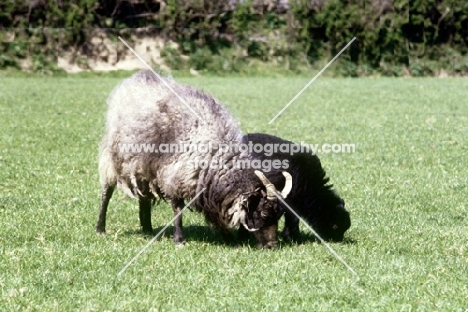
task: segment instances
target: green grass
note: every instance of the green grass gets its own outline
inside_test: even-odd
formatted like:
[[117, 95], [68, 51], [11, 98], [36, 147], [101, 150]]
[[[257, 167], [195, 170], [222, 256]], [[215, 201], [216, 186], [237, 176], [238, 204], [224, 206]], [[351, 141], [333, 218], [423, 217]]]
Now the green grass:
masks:
[[[271, 125], [267, 123], [311, 78], [184, 77], [180, 80], [208, 91], [225, 104], [240, 121], [244, 132], [265, 132], [298, 142], [317, 143], [356, 143], [356, 152], [348, 154], [320, 154], [321, 160], [337, 189], [345, 200], [352, 216], [352, 226], [346, 235], [346, 242], [330, 244], [359, 274], [358, 280], [320, 244], [310, 241], [300, 244], [284, 244], [276, 251], [261, 251], [247, 245], [225, 244], [214, 231], [207, 227], [199, 214], [188, 212], [184, 214], [188, 245], [182, 248], [173, 246], [170, 228], [163, 238], [155, 243], [119, 278], [116, 273], [150, 240], [139, 232], [137, 204], [118, 193], [111, 202], [108, 217], [108, 235], [102, 237], [95, 234], [94, 225], [97, 219], [100, 197], [97, 169], [97, 148], [104, 128], [105, 100], [110, 91], [122, 78], [116, 76], [26, 77], [0, 77], [0, 311], [51, 311], [82, 310], [163, 311], [169, 310], [192, 311], [300, 311], [326, 310], [385, 311], [436, 310], [464, 311], [468, 296], [467, 213], [466, 196], [468, 191], [467, 146], [468, 128], [467, 79], [319, 79]], [[153, 224], [159, 229], [171, 219], [172, 213], [168, 205], [162, 204], [153, 211]]]

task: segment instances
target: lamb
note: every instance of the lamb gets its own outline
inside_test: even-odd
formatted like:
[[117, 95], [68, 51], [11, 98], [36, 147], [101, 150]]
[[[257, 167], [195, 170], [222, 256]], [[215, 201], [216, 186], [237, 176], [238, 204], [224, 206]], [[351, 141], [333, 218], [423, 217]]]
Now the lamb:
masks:
[[[292, 175], [293, 183], [293, 187], [288, 197], [285, 201], [292, 208], [311, 225], [316, 232], [325, 240], [342, 241], [344, 237], [344, 233], [348, 230], [351, 224], [349, 212], [345, 208], [344, 200], [332, 189], [332, 185], [327, 184], [329, 181], [319, 159], [316, 155], [302, 151], [294, 154], [277, 152], [267, 156], [263, 153], [257, 153], [253, 150], [252, 157], [262, 160], [279, 160], [282, 162], [287, 161], [288, 167], [286, 170]], [[271, 135], [258, 133], [244, 135], [243, 143], [249, 145], [259, 144], [263, 146], [267, 144], [282, 144], [293, 145], [294, 143]], [[299, 237], [299, 220], [291, 213], [289, 208], [280, 203], [285, 213], [285, 226], [282, 233], [284, 238], [288, 241]], [[282, 175], [278, 169], [274, 169], [265, 173], [266, 177], [277, 187], [282, 187], [283, 183]]]
[[[151, 209], [156, 199], [161, 198], [171, 204], [175, 215], [173, 240], [177, 244], [183, 243], [182, 216], [178, 213], [184, 208], [184, 200], [193, 199], [193, 208], [203, 213], [207, 221], [220, 230], [223, 235], [229, 235], [230, 229], [240, 226], [253, 233], [260, 248], [275, 248], [277, 244], [277, 224], [282, 212], [279, 208], [277, 196], [286, 198], [291, 188], [291, 177], [286, 171], [282, 175], [283, 190], [279, 193], [261, 171], [239, 167], [239, 163], [248, 164], [252, 158], [249, 153], [236, 148], [242, 141], [242, 134], [237, 123], [224, 106], [211, 97], [191, 87], [177, 84], [174, 80], [160, 77], [147, 70], [142, 70], [125, 80], [112, 91], [108, 99], [108, 109], [105, 134], [100, 147], [99, 166], [100, 181], [102, 188], [102, 197], [99, 217], [96, 227], [98, 233], [105, 233], [106, 217], [108, 205], [116, 186], [128, 196], [139, 200], [140, 216], [140, 224], [144, 232], [152, 234]], [[133, 151], [123, 148], [129, 144], [143, 144], [158, 147], [188, 142], [193, 146], [213, 146], [209, 152], [191, 149], [183, 151], [157, 152]], [[224, 164], [216, 169], [211, 166], [195, 166], [194, 163], [203, 161], [210, 164]], [[219, 148], [223, 145], [229, 144], [229, 149]], [[201, 195], [193, 198], [204, 189]]]

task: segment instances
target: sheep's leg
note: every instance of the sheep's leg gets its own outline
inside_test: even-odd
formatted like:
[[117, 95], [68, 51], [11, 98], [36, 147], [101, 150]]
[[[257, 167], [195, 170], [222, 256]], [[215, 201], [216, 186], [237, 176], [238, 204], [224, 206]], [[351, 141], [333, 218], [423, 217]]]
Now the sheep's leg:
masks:
[[144, 197], [139, 199], [139, 212], [140, 224], [142, 227], [142, 231], [147, 234], [152, 234], [153, 232], [151, 218], [151, 205], [152, 207], [151, 199]]
[[183, 244], [184, 242], [183, 232], [182, 227], [182, 214], [180, 213], [184, 207], [184, 200], [182, 199], [176, 199], [171, 201], [173, 209], [175, 219], [174, 222], [174, 228], [173, 241], [177, 244]]
[[283, 238], [287, 241], [291, 241], [291, 240], [299, 238], [300, 233], [299, 228], [299, 219], [293, 214], [289, 211], [285, 211], [285, 225], [283, 229], [282, 234]]
[[102, 194], [101, 204], [100, 208], [99, 217], [98, 221], [96, 225], [96, 229], [98, 234], [104, 234], [105, 232], [106, 220], [107, 209], [109, 204], [109, 202], [115, 189], [115, 185], [106, 185], [103, 187]]

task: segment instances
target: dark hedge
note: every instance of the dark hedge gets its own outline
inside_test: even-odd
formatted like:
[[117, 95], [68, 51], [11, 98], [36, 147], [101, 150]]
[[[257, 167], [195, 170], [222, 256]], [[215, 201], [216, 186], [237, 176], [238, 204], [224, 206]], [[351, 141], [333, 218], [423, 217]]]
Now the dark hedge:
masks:
[[[158, 36], [177, 42], [179, 48], [169, 47], [161, 52], [169, 65], [181, 68], [190, 67], [199, 70], [215, 70], [235, 71], [238, 65], [252, 60], [274, 64], [293, 70], [312, 66], [330, 59], [355, 36], [356, 40], [337, 61], [341, 75], [358, 76], [376, 73], [386, 75], [434, 75], [443, 70], [450, 74], [468, 74], [468, 0], [444, 0], [440, 1], [420, 0], [348, 0], [238, 1], [178, 0], [156, 1], [133, 0], [103, 1], [88, 0], [66, 1], [55, 0], [15, 1], [0, 0], [0, 67], [19, 66], [20, 59], [32, 59], [32, 69], [54, 68], [57, 57], [65, 51], [72, 51], [77, 56], [96, 57], [96, 51], [100, 51], [90, 39], [97, 30], [104, 31], [109, 38], [115, 39], [117, 35]], [[180, 53], [190, 56], [189, 61], [180, 58]], [[82, 65], [86, 67], [86, 59], [81, 58]]]

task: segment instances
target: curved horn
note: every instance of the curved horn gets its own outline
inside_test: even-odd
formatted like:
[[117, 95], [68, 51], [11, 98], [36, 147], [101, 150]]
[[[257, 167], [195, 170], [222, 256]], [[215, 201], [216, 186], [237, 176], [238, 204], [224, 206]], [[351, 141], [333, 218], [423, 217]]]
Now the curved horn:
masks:
[[264, 185], [266, 187], [267, 193], [267, 199], [270, 200], [276, 200], [276, 189], [274, 185], [269, 181], [261, 171], [257, 170], [254, 171], [254, 172]]
[[283, 176], [284, 175], [286, 182], [285, 180], [285, 185], [282, 191], [281, 192], [282, 197], [285, 198], [287, 197], [290, 192], [292, 188], [292, 178], [291, 174], [285, 171], [282, 172]]

